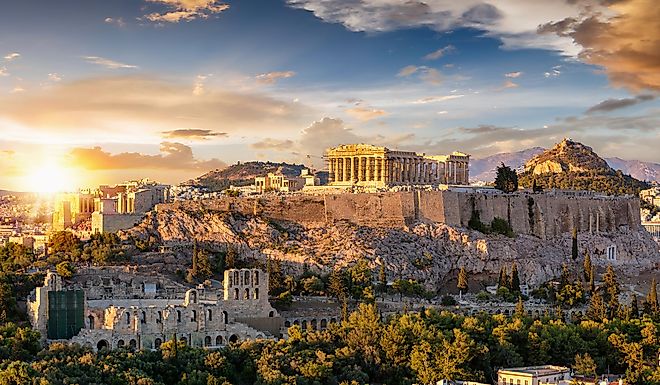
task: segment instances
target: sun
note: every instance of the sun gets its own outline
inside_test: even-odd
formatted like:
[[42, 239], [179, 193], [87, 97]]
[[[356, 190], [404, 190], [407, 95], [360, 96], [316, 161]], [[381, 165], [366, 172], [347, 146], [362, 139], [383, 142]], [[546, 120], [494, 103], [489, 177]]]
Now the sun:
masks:
[[54, 162], [45, 163], [38, 167], [29, 170], [24, 178], [26, 191], [48, 194], [48, 193], [65, 192], [73, 191], [76, 187], [76, 179], [72, 170], [61, 166]]

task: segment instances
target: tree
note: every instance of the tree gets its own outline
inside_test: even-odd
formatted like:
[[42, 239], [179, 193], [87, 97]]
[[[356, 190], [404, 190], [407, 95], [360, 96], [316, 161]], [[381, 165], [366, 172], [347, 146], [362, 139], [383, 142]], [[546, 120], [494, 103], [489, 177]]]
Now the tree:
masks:
[[577, 232], [577, 228], [575, 227], [573, 228], [572, 237], [572, 257], [573, 261], [577, 261], [577, 260], [579, 256], [578, 243]]
[[346, 298], [348, 294], [348, 291], [346, 281], [346, 275], [342, 270], [336, 269], [331, 272], [329, 279], [329, 286], [328, 290], [330, 294], [339, 300], [342, 300]]
[[650, 289], [648, 294], [646, 298], [646, 302], [648, 305], [651, 314], [657, 314], [659, 311], [659, 306], [657, 294], [657, 287], [656, 278], [653, 278], [651, 282]]
[[604, 302], [600, 291], [599, 291], [592, 294], [588, 312], [587, 312], [590, 318], [595, 321], [601, 321], [607, 317], [607, 309]]
[[236, 261], [238, 254], [237, 250], [232, 246], [229, 246], [226, 253], [225, 258], [225, 268], [228, 269], [232, 269], [236, 267]]
[[589, 279], [589, 293], [592, 294], [594, 293], [595, 289], [595, 269], [592, 265], [590, 272]]
[[518, 187], [518, 176], [516, 172], [509, 167], [501, 163], [502, 165], [497, 167], [497, 173], [495, 181], [495, 187], [500, 190], [506, 193], [511, 193], [517, 191]]
[[73, 265], [69, 262], [68, 261], [64, 261], [57, 264], [56, 269], [57, 274], [61, 276], [63, 278], [68, 279], [72, 278], [75, 273], [75, 269]]
[[512, 292], [520, 292], [520, 281], [517, 266], [515, 262], [513, 262], [512, 267], [510, 284], [509, 287]]
[[378, 288], [379, 292], [384, 293], [386, 292], [387, 288], [387, 277], [384, 263], [380, 265], [378, 277], [378, 281], [379, 283]]
[[637, 297], [634, 293], [632, 296], [630, 310], [631, 317], [635, 318], [639, 318], [639, 314], [638, 301]]
[[585, 252], [584, 260], [583, 265], [583, 273], [585, 283], [590, 281], [590, 276], [592, 272], [592, 264], [590, 254], [587, 252]]
[[619, 299], [620, 287], [617, 281], [616, 274], [612, 266], [609, 265], [603, 278], [604, 300], [607, 306], [609, 315], [612, 319], [616, 315], [619, 309]]
[[196, 249], [193, 258], [193, 267], [192, 272], [195, 277], [200, 280], [205, 280], [209, 278], [213, 275], [212, 269], [208, 253], [204, 250]]
[[585, 376], [589, 376], [594, 377], [596, 376], [596, 372], [597, 366], [595, 362], [588, 352], [583, 355], [579, 354], [575, 355], [575, 363], [573, 367], [575, 371]]
[[515, 308], [515, 312], [514, 314], [519, 317], [524, 317], [525, 315], [525, 310], [524, 303], [521, 296], [519, 296], [518, 299], [518, 301]]
[[468, 278], [467, 273], [464, 266], [461, 266], [461, 267], [458, 274], [458, 280], [457, 287], [459, 290], [459, 296], [462, 296], [462, 291], [467, 291], [468, 287]]
[[498, 288], [504, 287], [508, 287], [509, 283], [509, 281], [506, 269], [504, 266], [501, 266], [498, 282]]

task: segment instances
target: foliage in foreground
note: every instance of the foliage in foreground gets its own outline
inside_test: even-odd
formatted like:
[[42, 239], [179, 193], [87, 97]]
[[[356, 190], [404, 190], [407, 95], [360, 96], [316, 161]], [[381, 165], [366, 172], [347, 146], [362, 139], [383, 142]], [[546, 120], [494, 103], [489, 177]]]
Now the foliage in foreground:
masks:
[[375, 306], [363, 304], [341, 324], [331, 326], [328, 330], [303, 332], [297, 326], [290, 329], [290, 338], [285, 341], [264, 340], [244, 343], [215, 351], [194, 348], [168, 341], [158, 350], [133, 352], [126, 350], [94, 353], [81, 347], [55, 344], [37, 354], [34, 343], [37, 338], [33, 332], [13, 326], [0, 330], [0, 384], [133, 384], [137, 385], [176, 384], [344, 384], [385, 383], [389, 384], [432, 383], [443, 378], [493, 382], [496, 368], [540, 364], [576, 365], [583, 371], [603, 373], [608, 369], [612, 372], [625, 373], [631, 384], [660, 384], [660, 370], [654, 363], [659, 348], [660, 324], [647, 316], [643, 319], [584, 321], [572, 325], [548, 318], [534, 320], [523, 316], [523, 308], [513, 318], [497, 315], [465, 316], [431, 310], [394, 316], [384, 321]]

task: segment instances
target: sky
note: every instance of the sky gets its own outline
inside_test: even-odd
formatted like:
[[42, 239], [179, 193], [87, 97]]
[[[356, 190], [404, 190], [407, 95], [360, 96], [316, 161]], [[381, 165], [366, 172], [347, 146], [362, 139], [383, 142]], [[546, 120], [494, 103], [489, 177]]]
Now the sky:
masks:
[[433, 154], [463, 151], [475, 158], [537, 146], [549, 147], [567, 136], [591, 146], [602, 156], [660, 162], [660, 9], [654, 0], [368, 0], [54, 0], [6, 1], [0, 17], [0, 189], [23, 191], [63, 190], [146, 177], [166, 183], [177, 183], [238, 161], [263, 160], [295, 162], [323, 169], [323, 149], [340, 144], [361, 142]]

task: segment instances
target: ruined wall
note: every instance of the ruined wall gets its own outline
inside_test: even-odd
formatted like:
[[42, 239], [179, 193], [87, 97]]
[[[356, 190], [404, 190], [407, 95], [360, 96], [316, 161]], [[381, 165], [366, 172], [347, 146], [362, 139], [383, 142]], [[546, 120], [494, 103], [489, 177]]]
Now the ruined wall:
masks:
[[408, 192], [395, 192], [351, 194], [266, 196], [241, 198], [222, 198], [214, 200], [183, 202], [158, 206], [158, 210], [170, 209], [231, 211], [245, 215], [259, 215], [270, 219], [291, 221], [305, 225], [316, 225], [343, 220], [365, 226], [399, 228], [417, 222], [442, 223], [456, 227], [466, 227], [474, 211], [478, 212], [482, 222], [488, 224], [496, 217], [507, 220], [517, 234], [530, 234], [545, 239], [571, 232], [575, 228], [580, 232], [611, 232], [623, 226], [635, 231], [640, 229], [639, 199], [632, 197], [608, 197], [582, 193], [543, 193], [537, 194], [519, 193], [511, 194], [445, 191], [412, 191]]

